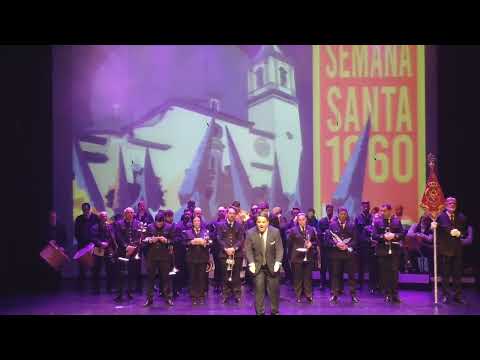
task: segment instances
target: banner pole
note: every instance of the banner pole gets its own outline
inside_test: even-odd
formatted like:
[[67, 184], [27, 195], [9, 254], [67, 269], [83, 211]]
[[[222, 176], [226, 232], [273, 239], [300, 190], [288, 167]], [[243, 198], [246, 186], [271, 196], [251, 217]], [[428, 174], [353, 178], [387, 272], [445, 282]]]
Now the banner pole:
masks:
[[[434, 261], [434, 302], [436, 306], [438, 303], [438, 282], [437, 261], [437, 229], [435, 226], [434, 230], [433, 237], [434, 255], [433, 253]], [[436, 220], [437, 219], [433, 220], [436, 221]]]

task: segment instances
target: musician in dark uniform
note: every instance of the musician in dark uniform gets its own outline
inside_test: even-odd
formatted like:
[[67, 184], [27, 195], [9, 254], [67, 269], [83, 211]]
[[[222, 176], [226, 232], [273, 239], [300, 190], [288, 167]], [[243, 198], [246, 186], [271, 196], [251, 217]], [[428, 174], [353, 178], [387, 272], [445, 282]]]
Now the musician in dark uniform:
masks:
[[[307, 225], [307, 219], [305, 213], [299, 213], [297, 216], [297, 225], [288, 231], [287, 242], [289, 248], [288, 252], [290, 259], [290, 263], [292, 267], [293, 279], [293, 285], [297, 303], [301, 302], [302, 292], [309, 303], [313, 303], [312, 278], [312, 274], [314, 259], [314, 249], [318, 241], [315, 228], [311, 226]], [[298, 251], [297, 249], [305, 249], [308, 251], [304, 252]]]
[[398, 293], [398, 282], [401, 250], [401, 243], [404, 239], [404, 229], [399, 219], [393, 216], [392, 208], [390, 204], [385, 204], [380, 207], [380, 216], [374, 219], [372, 239], [378, 241], [375, 250], [378, 260], [382, 288], [385, 294], [385, 302], [401, 303]]
[[356, 285], [355, 276], [357, 261], [358, 246], [356, 229], [354, 223], [348, 219], [348, 211], [344, 208], [338, 208], [338, 218], [331, 221], [326, 236], [329, 243], [329, 252], [331, 275], [331, 295], [330, 302], [337, 303], [339, 294], [342, 288], [344, 272], [348, 272], [350, 293], [353, 304], [360, 302], [356, 295]]
[[[77, 250], [81, 249], [88, 245], [91, 241], [90, 236], [90, 231], [91, 227], [99, 222], [99, 219], [97, 215], [91, 212], [91, 208], [89, 203], [82, 203], [82, 210], [83, 214], [78, 216], [75, 221], [75, 237], [77, 241]], [[86, 269], [81, 265], [79, 265], [79, 271], [78, 286], [79, 290], [83, 290], [85, 285], [86, 273], [87, 269]]]
[[129, 207], [123, 211], [123, 219], [116, 222], [115, 225], [115, 233], [118, 246], [118, 255], [122, 258], [128, 258], [129, 262], [121, 261], [118, 264], [119, 268], [118, 275], [118, 294], [114, 301], [118, 302], [122, 300], [125, 289], [125, 276], [127, 279], [127, 284], [126, 295], [129, 300], [133, 299], [132, 294], [134, 285], [137, 275], [138, 264], [136, 262], [141, 261], [135, 259], [135, 255], [127, 256], [127, 248], [130, 246], [138, 246], [141, 235], [141, 226], [139, 221], [134, 218], [134, 209]]
[[212, 242], [211, 247], [211, 253], [212, 253], [215, 265], [214, 276], [214, 290], [217, 294], [221, 292], [222, 282], [222, 278], [221, 274], [222, 268], [220, 261], [218, 257], [218, 248], [217, 229], [220, 224], [225, 220], [226, 214], [226, 210], [223, 206], [219, 206], [217, 214], [217, 219], [211, 222], [207, 226], [208, 231], [209, 229], [210, 234], [210, 238]]
[[173, 284], [174, 296], [179, 296], [182, 289], [186, 287], [187, 283], [187, 268], [185, 260], [186, 253], [186, 249], [183, 240], [183, 231], [191, 229], [192, 225], [191, 221], [192, 217], [192, 211], [187, 208], [184, 212], [179, 223], [177, 223], [175, 234], [176, 240], [173, 246], [174, 257], [175, 265], [179, 272], [174, 275]]
[[462, 285], [461, 281], [463, 268], [462, 260], [463, 254], [463, 244], [467, 234], [467, 219], [463, 214], [457, 211], [457, 202], [455, 198], [451, 197], [446, 199], [446, 209], [437, 217], [437, 222], [432, 225], [437, 227], [438, 239], [438, 249], [440, 272], [442, 279], [441, 287], [442, 291], [442, 303], [449, 303], [451, 295], [450, 286], [450, 277], [453, 277], [453, 286], [454, 296], [453, 300], [457, 303], [464, 304], [465, 302], [462, 295]]
[[290, 216], [291, 216], [289, 223], [288, 221], [287, 229], [290, 229], [296, 226], [297, 224], [297, 216], [301, 211], [301, 209], [297, 207], [293, 207], [290, 212]]
[[[66, 244], [66, 230], [64, 225], [57, 222], [57, 215], [55, 210], [51, 210], [49, 213], [49, 221], [47, 227], [47, 236], [41, 244], [42, 248], [46, 246], [50, 241], [54, 241], [55, 245], [59, 247], [63, 251]], [[54, 270], [47, 262], [42, 262], [40, 269], [42, 273], [42, 277], [45, 281], [41, 284], [49, 290], [55, 291], [59, 290], [61, 281], [61, 271]]]
[[106, 277], [106, 284], [107, 292], [111, 294], [114, 281], [115, 273], [115, 253], [117, 249], [115, 238], [115, 230], [113, 225], [108, 223], [108, 215], [105, 211], [99, 213], [100, 222], [92, 226], [91, 231], [91, 241], [95, 244], [94, 253], [94, 266], [92, 270], [93, 290], [95, 294], [100, 294], [100, 273], [103, 267], [105, 267]]
[[[236, 209], [233, 207], [229, 207], [227, 213], [226, 221], [220, 224], [217, 231], [217, 236], [219, 251], [218, 255], [220, 263], [222, 267], [223, 285], [223, 297], [222, 302], [227, 303], [229, 298], [233, 295], [236, 303], [240, 303], [241, 293], [241, 284], [240, 273], [243, 263], [243, 248], [245, 236], [243, 225], [235, 220], [236, 216]], [[227, 258], [231, 257], [233, 254], [234, 263], [232, 271], [227, 271]], [[231, 274], [231, 282], [229, 280]]]
[[[356, 232], [358, 243], [358, 282], [360, 289], [363, 287], [365, 270], [369, 270], [369, 260], [373, 255], [374, 249], [370, 247], [370, 237], [367, 229], [364, 229], [368, 226], [372, 224], [372, 216], [370, 212], [370, 201], [361, 201], [362, 212], [355, 217], [355, 224]], [[372, 293], [374, 291], [374, 287], [369, 287], [369, 289]], [[373, 274], [369, 272], [369, 280], [371, 276], [373, 280]], [[370, 286], [370, 280], [369, 283]]]
[[183, 236], [186, 249], [186, 261], [189, 271], [188, 271], [190, 279], [190, 294], [193, 305], [205, 303], [205, 294], [207, 285], [205, 276], [208, 262], [209, 264], [210, 244], [209, 231], [204, 227], [201, 226], [201, 218], [195, 215], [192, 221], [192, 228], [184, 231]]
[[254, 204], [251, 207], [249, 215], [249, 219], [246, 221], [245, 225], [245, 229], [246, 231], [256, 226], [256, 216], [257, 216], [259, 212], [259, 208], [258, 205]]
[[135, 219], [147, 225], [148, 225], [154, 222], [154, 218], [153, 217], [147, 209], [144, 201], [140, 201], [137, 206], [137, 211], [135, 215]]
[[[322, 218], [318, 221], [318, 227], [319, 247], [321, 268], [320, 271], [320, 290], [324, 290], [327, 285], [326, 274], [329, 269], [329, 259], [328, 255], [329, 243], [326, 237], [325, 232], [328, 230], [330, 223], [333, 219], [334, 209], [334, 205], [327, 204], [325, 209], [327, 216]], [[329, 277], [331, 282], [331, 273]]]
[[148, 249], [147, 254], [147, 270], [148, 274], [147, 281], [147, 299], [144, 306], [147, 307], [153, 304], [154, 286], [155, 279], [158, 271], [162, 285], [162, 293], [166, 303], [171, 306], [173, 305], [172, 277], [169, 274], [172, 269], [172, 263], [169, 245], [175, 241], [175, 230], [173, 226], [165, 222], [165, 216], [163, 212], [159, 211], [156, 216], [154, 222], [147, 227], [147, 234], [146, 241]]
[[279, 299], [280, 295], [279, 282], [279, 271], [282, 264], [283, 254], [283, 246], [279, 230], [269, 225], [268, 216], [259, 215], [257, 218], [257, 227], [249, 230], [246, 235], [245, 242], [245, 250], [249, 271], [253, 274], [255, 283], [255, 309], [257, 315], [265, 315], [265, 310], [264, 301], [266, 288], [271, 300], [271, 315], [279, 315]]

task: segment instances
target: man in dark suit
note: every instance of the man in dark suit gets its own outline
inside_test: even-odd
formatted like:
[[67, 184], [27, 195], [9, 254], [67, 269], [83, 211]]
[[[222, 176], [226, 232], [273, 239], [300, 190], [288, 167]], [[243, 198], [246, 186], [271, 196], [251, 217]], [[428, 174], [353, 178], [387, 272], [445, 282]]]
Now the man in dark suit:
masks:
[[439, 238], [438, 251], [440, 263], [440, 271], [442, 279], [442, 302], [447, 304], [450, 300], [450, 277], [453, 277], [454, 297], [454, 301], [461, 304], [465, 303], [462, 294], [461, 280], [463, 267], [462, 261], [463, 253], [463, 240], [461, 239], [466, 237], [467, 229], [467, 219], [463, 214], [457, 211], [457, 202], [455, 198], [451, 197], [446, 199], [446, 210], [439, 215], [437, 219], [437, 224], [434, 224], [433, 227], [437, 226]]
[[147, 261], [148, 280], [147, 289], [147, 299], [144, 305], [147, 307], [153, 304], [154, 282], [158, 270], [161, 279], [162, 287], [162, 293], [166, 303], [171, 306], [173, 305], [172, 277], [168, 273], [172, 270], [171, 257], [169, 245], [176, 241], [175, 234], [175, 230], [173, 226], [165, 222], [165, 217], [164, 212], [159, 211], [155, 218], [155, 222], [149, 225], [147, 229], [148, 244]]
[[[358, 257], [358, 282], [360, 289], [363, 287], [364, 281], [364, 273], [369, 269], [369, 260], [374, 261], [373, 257], [374, 249], [370, 247], [369, 234], [366, 227], [372, 224], [372, 215], [370, 212], [370, 201], [362, 201], [361, 205], [362, 211], [355, 219], [356, 234], [358, 242], [358, 248], [359, 252]], [[369, 289], [372, 294], [375, 290], [373, 282], [368, 282], [373, 285]], [[374, 273], [369, 273], [369, 279], [374, 277]]]
[[112, 293], [115, 272], [114, 253], [116, 251], [115, 230], [113, 225], [108, 223], [108, 213], [104, 211], [99, 213], [100, 222], [92, 226], [91, 231], [91, 241], [95, 244], [94, 253], [94, 266], [92, 270], [93, 290], [94, 294], [100, 294], [100, 274], [102, 267], [105, 267], [107, 292]]
[[[289, 230], [287, 239], [288, 249], [293, 275], [293, 285], [297, 303], [301, 302], [302, 291], [309, 303], [313, 303], [312, 278], [312, 274], [314, 259], [314, 249], [317, 243], [316, 228], [307, 225], [307, 219], [305, 213], [299, 213], [297, 216], [297, 225]], [[300, 249], [307, 250], [303, 252], [297, 250]]]
[[337, 303], [340, 291], [343, 287], [343, 279], [344, 269], [348, 273], [350, 293], [351, 297], [353, 303], [358, 303], [359, 301], [356, 295], [355, 273], [356, 267], [356, 258], [358, 250], [357, 245], [357, 236], [355, 226], [353, 222], [348, 220], [348, 211], [344, 208], [338, 208], [338, 218], [330, 222], [329, 231], [327, 236], [330, 246], [329, 252], [331, 275], [331, 291], [332, 295], [329, 302]]
[[282, 262], [284, 252], [281, 238], [279, 230], [269, 225], [268, 217], [260, 215], [257, 218], [257, 227], [250, 229], [247, 233], [245, 243], [245, 247], [247, 262], [250, 270], [254, 276], [255, 286], [255, 309], [257, 315], [265, 315], [265, 309], [264, 302], [265, 294], [265, 289], [267, 288], [271, 301], [271, 315], [279, 315], [279, 299], [280, 295], [279, 282], [279, 272]]
[[[75, 237], [77, 241], [77, 251], [83, 248], [90, 243], [90, 231], [91, 227], [99, 222], [99, 218], [96, 214], [92, 213], [91, 208], [89, 203], [82, 203], [82, 214], [77, 217], [75, 221]], [[87, 270], [83, 265], [79, 265], [79, 270], [78, 287], [81, 292], [84, 288], [86, 278], [86, 274]]]
[[378, 242], [375, 249], [378, 259], [379, 269], [382, 287], [385, 293], [385, 302], [401, 303], [398, 293], [398, 283], [401, 249], [401, 243], [404, 238], [404, 229], [399, 219], [393, 216], [392, 208], [390, 204], [383, 204], [380, 209], [381, 216], [377, 217], [374, 221], [372, 239]]
[[[55, 245], [57, 245], [62, 251], [66, 245], [66, 230], [64, 225], [57, 222], [57, 215], [55, 210], [51, 210], [49, 213], [49, 221], [47, 229], [47, 236], [42, 243], [42, 247], [46, 246], [50, 241], [54, 241]], [[54, 269], [47, 263], [42, 261], [41, 264], [40, 270], [42, 273], [42, 278], [46, 281], [42, 281], [39, 285], [43, 288], [50, 290], [56, 291], [60, 289], [61, 279], [61, 272]]]
[[205, 295], [208, 291], [207, 274], [206, 269], [209, 262], [210, 248], [210, 236], [209, 231], [206, 227], [202, 227], [201, 218], [195, 215], [192, 220], [192, 229], [186, 230], [184, 232], [184, 242], [187, 250], [186, 255], [186, 262], [189, 269], [189, 274], [190, 294], [193, 305], [199, 304], [204, 304], [205, 300]]
[[222, 265], [218, 257], [218, 240], [217, 238], [218, 226], [225, 221], [226, 214], [226, 210], [223, 206], [219, 206], [217, 214], [217, 219], [209, 223], [206, 228], [210, 231], [210, 238], [212, 241], [211, 249], [211, 253], [213, 257], [215, 265], [214, 276], [214, 293], [221, 293], [222, 281]]
[[[243, 225], [235, 220], [237, 213], [235, 207], [229, 207], [227, 214], [226, 221], [219, 224], [217, 229], [218, 255], [219, 261], [222, 267], [223, 291], [223, 303], [226, 303], [231, 296], [234, 295], [236, 304], [240, 302], [241, 294], [241, 281], [240, 274], [243, 262], [243, 250], [245, 234]], [[227, 271], [227, 258], [233, 256], [234, 261], [233, 270], [231, 271]], [[231, 274], [232, 279], [230, 282], [229, 280]]]
[[[327, 204], [325, 209], [327, 216], [322, 218], [318, 221], [318, 230], [319, 242], [320, 262], [321, 266], [320, 273], [320, 290], [324, 290], [327, 285], [326, 274], [329, 269], [328, 245], [328, 241], [326, 241], [326, 237], [325, 233], [327, 229], [328, 230], [330, 222], [333, 219], [334, 207], [333, 205]], [[330, 280], [331, 278], [331, 274], [329, 274]]]
[[[141, 226], [139, 221], [134, 218], [134, 209], [129, 207], [124, 209], [123, 216], [124, 218], [115, 223], [115, 236], [118, 246], [118, 253], [122, 258], [128, 255], [127, 248], [131, 246], [135, 246], [140, 238], [141, 234]], [[129, 300], [133, 299], [131, 294], [133, 291], [134, 283], [137, 277], [137, 271], [138, 267], [137, 262], [142, 260], [136, 260], [134, 256], [129, 256], [129, 262], [118, 262], [119, 270], [117, 271], [118, 283], [118, 294], [114, 301], [119, 302], [122, 300], [125, 289], [125, 278], [127, 281], [126, 295]]]

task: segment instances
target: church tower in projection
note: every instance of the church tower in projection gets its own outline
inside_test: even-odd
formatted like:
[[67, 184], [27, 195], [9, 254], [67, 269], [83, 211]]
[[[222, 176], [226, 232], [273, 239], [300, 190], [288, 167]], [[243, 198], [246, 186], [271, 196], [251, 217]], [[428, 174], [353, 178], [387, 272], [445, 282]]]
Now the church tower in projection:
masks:
[[248, 75], [248, 119], [255, 124], [254, 128], [256, 132], [273, 140], [281, 179], [283, 192], [287, 195], [291, 203], [298, 198], [297, 187], [300, 159], [302, 151], [302, 142], [298, 101], [296, 94], [294, 67], [291, 62], [284, 54], [277, 45], [264, 45], [252, 61]]

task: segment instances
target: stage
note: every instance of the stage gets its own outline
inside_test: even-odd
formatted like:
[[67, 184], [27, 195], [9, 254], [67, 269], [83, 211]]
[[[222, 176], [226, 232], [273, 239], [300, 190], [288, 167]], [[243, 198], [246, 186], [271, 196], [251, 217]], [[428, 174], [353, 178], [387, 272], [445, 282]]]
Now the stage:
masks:
[[[119, 304], [113, 303], [113, 295], [102, 293], [98, 295], [92, 295], [88, 292], [81, 293], [68, 288], [56, 293], [3, 297], [1, 301], [0, 315], [254, 315], [254, 294], [244, 287], [241, 304], [235, 304], [233, 300], [228, 304], [222, 304], [220, 296], [214, 293], [212, 288], [204, 305], [192, 305], [189, 296], [184, 293], [174, 300], [174, 307], [168, 307], [163, 300], [156, 295], [154, 305], [148, 309], [141, 306], [145, 301], [145, 294], [134, 294], [134, 299]], [[480, 292], [471, 287], [465, 289], [464, 294], [467, 304], [463, 305], [454, 304], [433, 306], [433, 294], [427, 290], [400, 290], [401, 304], [386, 304], [380, 295], [371, 296], [366, 290], [357, 292], [361, 303], [352, 304], [348, 295], [341, 296], [338, 304], [334, 305], [329, 303], [329, 290], [321, 291], [317, 288], [314, 289], [314, 304], [308, 304], [304, 298], [300, 304], [295, 303], [295, 297], [291, 288], [282, 284], [280, 310], [281, 315], [480, 315]], [[266, 309], [268, 315], [270, 309], [268, 299]]]

